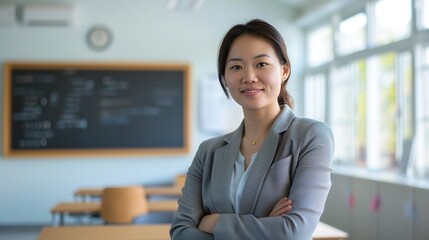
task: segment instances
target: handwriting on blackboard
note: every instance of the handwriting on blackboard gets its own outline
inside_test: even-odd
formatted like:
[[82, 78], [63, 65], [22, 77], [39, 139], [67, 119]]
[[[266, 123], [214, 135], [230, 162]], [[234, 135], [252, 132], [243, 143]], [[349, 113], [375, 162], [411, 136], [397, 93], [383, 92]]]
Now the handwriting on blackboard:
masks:
[[30, 149], [110, 149], [155, 148], [185, 148], [187, 144], [185, 135], [187, 130], [186, 90], [185, 71], [180, 69], [173, 70], [103, 69], [75, 69], [71, 68], [57, 69], [30, 69], [11, 69], [10, 124], [11, 129], [10, 144], [11, 149], [21, 150]]

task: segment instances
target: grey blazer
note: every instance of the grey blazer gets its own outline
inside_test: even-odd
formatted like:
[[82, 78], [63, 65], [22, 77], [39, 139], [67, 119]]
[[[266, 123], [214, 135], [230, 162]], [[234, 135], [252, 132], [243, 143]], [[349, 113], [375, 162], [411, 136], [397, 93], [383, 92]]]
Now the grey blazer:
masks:
[[[170, 232], [172, 240], [200, 240], [209, 239], [232, 240], [275, 240], [279, 239], [308, 240], [312, 239], [312, 235], [320, 219], [331, 184], [330, 176], [334, 145], [332, 133], [329, 127], [324, 123], [309, 119], [297, 117], [288, 106], [285, 106], [273, 124], [261, 147], [250, 171], [248, 179], [244, 186], [240, 209], [235, 214], [229, 195], [231, 178], [234, 164], [239, 152], [243, 131], [243, 123], [232, 133], [204, 141], [200, 146], [188, 171], [182, 197], [178, 201], [179, 205], [178, 210], [174, 217]], [[201, 217], [216, 212], [221, 214], [214, 231], [214, 235], [197, 230]], [[292, 200], [292, 210], [283, 217], [268, 217], [273, 207], [281, 198], [287, 196]]]

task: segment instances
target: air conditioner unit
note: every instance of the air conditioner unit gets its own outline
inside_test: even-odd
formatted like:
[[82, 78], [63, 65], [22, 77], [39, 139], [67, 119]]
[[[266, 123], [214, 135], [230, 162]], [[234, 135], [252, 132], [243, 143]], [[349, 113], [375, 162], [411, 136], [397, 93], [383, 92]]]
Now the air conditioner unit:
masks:
[[22, 13], [22, 23], [26, 25], [37, 26], [68, 26], [73, 25], [74, 19], [74, 14], [75, 10], [73, 6], [69, 5], [49, 4], [28, 4], [23, 6]]
[[2, 3], [4, 4], [0, 4], [0, 25], [11, 25], [15, 23], [16, 21], [16, 9], [15, 5], [7, 3]]

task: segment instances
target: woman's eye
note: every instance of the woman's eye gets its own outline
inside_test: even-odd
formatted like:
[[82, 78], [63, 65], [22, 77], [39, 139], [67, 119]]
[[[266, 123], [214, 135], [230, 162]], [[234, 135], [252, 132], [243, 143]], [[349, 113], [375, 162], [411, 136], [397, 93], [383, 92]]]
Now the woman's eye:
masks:
[[259, 63], [258, 62], [257, 67], [263, 67], [269, 65], [267, 63], [263, 62]]
[[241, 68], [241, 66], [237, 65], [232, 66], [230, 69], [235, 70], [240, 70]]

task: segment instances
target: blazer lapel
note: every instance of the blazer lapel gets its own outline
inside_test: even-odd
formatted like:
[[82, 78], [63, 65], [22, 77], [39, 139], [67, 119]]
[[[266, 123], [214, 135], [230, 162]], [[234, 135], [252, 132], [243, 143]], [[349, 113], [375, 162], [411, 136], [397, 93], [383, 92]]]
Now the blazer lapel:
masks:
[[239, 128], [232, 133], [232, 134], [225, 138], [227, 144], [223, 147], [215, 151], [214, 156], [213, 168], [212, 175], [212, 188], [211, 192], [214, 206], [219, 213], [233, 213], [234, 211], [232, 204], [230, 200], [230, 187], [232, 175], [233, 167], [239, 152], [241, 142], [241, 138], [243, 130], [243, 122]]
[[278, 135], [271, 131], [270, 131], [260, 149], [256, 158], [252, 164], [252, 167], [247, 171], [250, 171], [246, 182], [243, 191], [240, 206], [239, 213], [252, 213], [256, 205], [258, 196], [262, 186], [263, 181], [271, 165], [275, 155], [277, 146]]
[[269, 170], [276, 155], [279, 138], [279, 133], [286, 131], [295, 116], [292, 110], [286, 105], [285, 105], [282, 110], [277, 119], [276, 119], [259, 151], [254, 163], [252, 163], [252, 166], [249, 170], [250, 172], [244, 187], [240, 205], [239, 213], [250, 213], [254, 212], [259, 194], [265, 177]]

